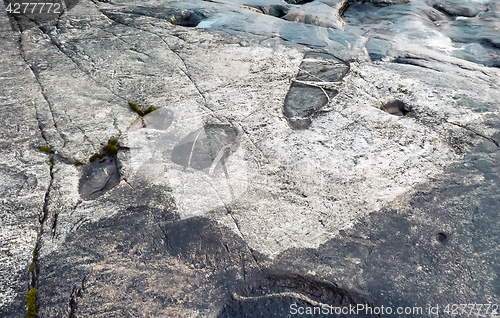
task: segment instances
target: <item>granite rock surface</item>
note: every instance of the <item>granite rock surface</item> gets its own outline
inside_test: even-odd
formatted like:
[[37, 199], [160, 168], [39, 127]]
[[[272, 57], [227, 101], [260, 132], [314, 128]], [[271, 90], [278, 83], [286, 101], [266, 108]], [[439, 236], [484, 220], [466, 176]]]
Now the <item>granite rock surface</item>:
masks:
[[[399, 317], [432, 317], [427, 308], [461, 303], [496, 304], [500, 296], [500, 165], [500, 81], [498, 37], [499, 5], [486, 0], [475, 6], [449, 1], [264, 1], [260, 0], [166, 1], [68, 1], [65, 12], [55, 19], [0, 13], [0, 123], [0, 205], [0, 317], [25, 317], [27, 291], [36, 288], [37, 317], [292, 317], [291, 306], [305, 307], [371, 306], [423, 308]], [[386, 316], [360, 311], [350, 317]]]

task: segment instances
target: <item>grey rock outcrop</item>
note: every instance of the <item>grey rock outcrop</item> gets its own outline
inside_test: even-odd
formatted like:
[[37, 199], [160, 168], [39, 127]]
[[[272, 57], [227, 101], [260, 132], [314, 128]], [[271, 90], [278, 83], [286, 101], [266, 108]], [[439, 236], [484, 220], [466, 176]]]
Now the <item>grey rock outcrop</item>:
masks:
[[[291, 317], [290, 306], [348, 306], [423, 307], [421, 316], [429, 316], [428, 307], [457, 303], [494, 303], [500, 296], [499, 262], [500, 150], [500, 74], [494, 27], [495, 6], [472, 19], [483, 28], [475, 35], [465, 34], [455, 20], [425, 1], [375, 1], [351, 4], [347, 9], [340, 1], [164, 1], [80, 1], [56, 20], [23, 27], [3, 10], [0, 15], [0, 75], [1, 137], [0, 174], [1, 226], [0, 317], [24, 317], [26, 292], [36, 288], [38, 317], [110, 317], [114, 316], [197, 317]], [[311, 20], [317, 6], [330, 8], [341, 28]], [[481, 56], [466, 53], [465, 47], [489, 53]]]

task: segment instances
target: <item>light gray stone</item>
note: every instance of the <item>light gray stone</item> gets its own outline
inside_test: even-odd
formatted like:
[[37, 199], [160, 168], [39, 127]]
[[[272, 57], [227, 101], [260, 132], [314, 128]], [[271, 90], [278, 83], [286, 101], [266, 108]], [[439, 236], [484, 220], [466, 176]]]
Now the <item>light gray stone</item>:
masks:
[[0, 77], [2, 89], [0, 93], [0, 122], [1, 126], [0, 135], [0, 225], [0, 314], [4, 317], [17, 317], [25, 310], [24, 300], [30, 280], [29, 268], [39, 232], [39, 220], [43, 217], [49, 184], [51, 179], [49, 173], [49, 155], [38, 150], [38, 147], [47, 145], [41, 133], [40, 109], [47, 106], [38, 82], [23, 58], [23, 52], [19, 41], [21, 36], [15, 32], [0, 32], [0, 40], [2, 44], [0, 48]]
[[[0, 80], [1, 131], [0, 179], [2, 212], [0, 286], [0, 316], [9, 318], [26, 315], [24, 298], [29, 288], [37, 288], [38, 317], [101, 317], [124, 316], [197, 317], [290, 316], [289, 304], [297, 303], [306, 306], [371, 304], [375, 306], [433, 306], [446, 303], [489, 303], [499, 298], [499, 288], [498, 160], [500, 148], [499, 69], [494, 66], [494, 55], [483, 57], [484, 66], [457, 52], [453, 39], [424, 13], [434, 10], [424, 1], [352, 5], [346, 12], [344, 30], [313, 25], [304, 20], [288, 21], [273, 11], [282, 7], [311, 17], [319, 7], [340, 13], [342, 6], [337, 0], [295, 3], [252, 1], [129, 1], [103, 2], [82, 0], [57, 20], [21, 32], [2, 29]], [[116, 138], [119, 153], [90, 162], [90, 157]], [[128, 103], [157, 110], [142, 116], [131, 109]], [[38, 146], [50, 146], [51, 153], [40, 152]], [[465, 41], [483, 46], [475, 37]], [[480, 23], [489, 32], [494, 24]]]

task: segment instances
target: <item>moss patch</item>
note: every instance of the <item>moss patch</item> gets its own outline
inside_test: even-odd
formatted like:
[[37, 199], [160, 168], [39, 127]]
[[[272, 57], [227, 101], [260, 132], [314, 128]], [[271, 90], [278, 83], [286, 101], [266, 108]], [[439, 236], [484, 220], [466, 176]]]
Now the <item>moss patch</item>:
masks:
[[142, 117], [156, 110], [156, 108], [152, 106], [151, 106], [144, 111], [139, 108], [136, 103], [129, 102], [129, 106], [131, 109]]
[[36, 316], [37, 310], [36, 301], [37, 293], [37, 289], [30, 289], [27, 294], [26, 297], [26, 304], [28, 308], [26, 314], [26, 318], [35, 318]]
[[80, 161], [75, 161], [74, 165], [76, 166], [80, 166], [84, 165], [84, 163]]
[[50, 147], [48, 146], [42, 146], [37, 148], [39, 149], [39, 150], [43, 152], [50, 153], [52, 153], [52, 151]]
[[119, 149], [119, 146], [117, 142], [117, 139], [111, 139], [109, 140], [108, 141], [108, 145], [103, 148], [103, 151], [109, 156], [116, 155]]
[[89, 159], [90, 162], [93, 162], [97, 160], [97, 159], [101, 159], [104, 155], [101, 155], [100, 153], [96, 153], [92, 155]]
[[107, 156], [111, 157], [117, 154], [120, 148], [119, 144], [117, 139], [109, 139], [108, 142], [107, 146], [103, 147], [102, 151], [96, 153], [92, 155], [89, 159], [90, 162], [93, 162], [97, 160], [97, 159], [101, 159]]
[[33, 257], [34, 259], [38, 256], [39, 252], [39, 248], [38, 243], [37, 243], [34, 250], [33, 251]]
[[141, 116], [144, 116], [144, 112], [137, 106], [137, 104], [130, 102], [129, 103], [129, 107], [135, 112]]
[[29, 270], [32, 274], [34, 271], [34, 262], [31, 262], [29, 269]]
[[156, 110], [156, 108], [152, 106], [151, 106], [144, 111], [144, 115], [146, 115]]

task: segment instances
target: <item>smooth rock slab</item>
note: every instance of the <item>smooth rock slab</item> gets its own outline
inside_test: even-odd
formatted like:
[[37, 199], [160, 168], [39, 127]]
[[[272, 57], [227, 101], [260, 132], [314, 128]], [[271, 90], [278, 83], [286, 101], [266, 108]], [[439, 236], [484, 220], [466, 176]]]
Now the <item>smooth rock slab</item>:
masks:
[[[498, 299], [498, 151], [494, 138], [498, 138], [498, 72], [436, 52], [429, 56], [416, 49], [423, 32], [440, 35], [424, 38], [442, 45], [443, 33], [432, 33], [437, 26], [412, 12], [409, 6], [386, 6], [374, 20], [391, 11], [396, 18], [406, 9], [405, 19], [389, 30], [383, 20], [375, 32], [400, 30], [406, 24], [400, 47], [417, 56], [420, 66], [388, 62], [370, 63], [352, 52], [364, 51], [366, 37], [360, 28], [351, 34], [296, 23], [232, 6], [192, 0], [188, 5], [209, 8], [201, 13], [220, 18], [211, 31], [169, 24], [167, 15], [147, 15], [148, 4], [159, 13], [184, 2], [147, 3], [127, 1], [126, 6], [138, 7], [135, 15], [114, 4], [81, 0], [78, 10], [72, 10], [52, 26], [23, 33], [23, 51], [37, 73], [39, 84], [16, 78], [12, 87], [25, 85], [24, 93], [40, 84], [50, 105], [35, 99], [35, 117], [32, 98], [8, 98], [6, 109], [22, 106], [22, 117], [5, 116], [2, 163], [29, 171], [37, 165], [28, 159], [42, 158], [37, 186], [48, 183], [48, 156], [35, 150], [44, 142], [11, 144], [8, 137], [24, 127], [15, 125], [31, 118], [26, 132], [38, 135], [36, 116], [56, 159], [47, 206], [49, 213], [40, 236], [39, 317], [92, 317], [135, 316], [215, 318], [225, 307], [244, 308], [236, 314], [254, 316], [267, 302], [285, 309], [290, 302], [308, 297], [318, 302], [327, 297], [311, 287], [311, 282], [329, 283], [379, 305], [414, 305], [474, 302], [483, 303]], [[305, 47], [276, 45], [264, 48], [261, 40], [271, 36], [315, 45], [322, 39], [326, 51], [350, 62], [350, 72], [339, 82], [308, 79], [309, 87], [333, 87], [340, 91], [329, 104], [305, 117], [289, 118], [292, 123], [307, 125], [316, 114], [311, 130], [291, 131], [283, 114], [283, 102], [304, 58]], [[141, 170], [96, 200], [79, 201], [78, 180], [81, 170], [68, 162], [88, 157], [106, 139], [131, 134], [130, 125], [137, 120], [141, 123], [137, 139], [143, 150], [134, 155]], [[204, 172], [170, 162], [170, 152], [156, 146], [168, 139], [174, 144], [208, 123], [232, 123], [242, 135], [240, 147], [226, 162], [231, 183], [220, 168], [209, 181]], [[10, 246], [17, 244], [12, 238], [28, 240], [16, 252], [18, 259], [2, 258], [14, 266], [0, 275], [2, 288], [13, 283], [19, 292], [7, 313], [16, 318], [25, 315], [24, 298], [37, 216], [43, 202], [46, 186], [37, 191], [37, 198], [20, 195], [13, 202], [4, 199], [5, 214], [17, 228], [6, 236]], [[165, 117], [148, 129], [127, 106], [128, 100], [176, 112], [170, 125]], [[380, 110], [380, 105], [397, 98], [415, 109], [415, 116], [397, 117]], [[137, 167], [123, 157], [135, 150], [129, 139], [129, 150], [118, 153], [124, 171]], [[270, 284], [265, 272], [275, 268], [288, 272]], [[229, 184], [238, 186], [245, 175], [248, 181], [237, 196], [229, 192]], [[302, 286], [286, 284], [294, 273], [307, 279]], [[243, 35], [244, 40], [212, 32], [216, 29]], [[9, 72], [17, 60], [5, 54]], [[344, 36], [348, 38], [341, 49], [333, 43]], [[50, 130], [59, 132], [61, 143], [49, 135]], [[274, 297], [273, 293], [290, 293], [303, 295]], [[212, 159], [208, 145], [202, 152]], [[24, 202], [35, 203], [28, 211]], [[242, 174], [244, 163], [250, 167]]]
[[0, 170], [0, 318], [17, 318], [25, 315], [25, 299], [30, 280], [29, 266], [32, 259], [32, 253], [35, 246], [40, 225], [39, 219], [43, 213], [45, 199], [51, 178], [49, 174], [49, 154], [39, 151], [38, 146], [47, 146], [40, 130], [43, 121], [39, 110], [47, 106], [35, 77], [21, 54], [20, 33], [11, 30], [5, 7], [1, 3], [0, 22]]
[[333, 8], [324, 3], [318, 2], [315, 2], [292, 8], [285, 16], [281, 17], [286, 20], [328, 28], [343, 29], [341, 28], [345, 25], [339, 15], [337, 8]]
[[366, 42], [365, 47], [369, 55], [369, 56], [372, 61], [378, 61], [382, 60], [382, 58], [386, 57], [393, 51], [392, 44], [388, 41], [385, 40], [372, 37]]
[[472, 1], [455, 0], [435, 0], [429, 2], [435, 8], [441, 11], [450, 16], [457, 16], [472, 17], [476, 16], [479, 12], [487, 10], [489, 0], [483, 1], [475, 1], [471, 4]]

